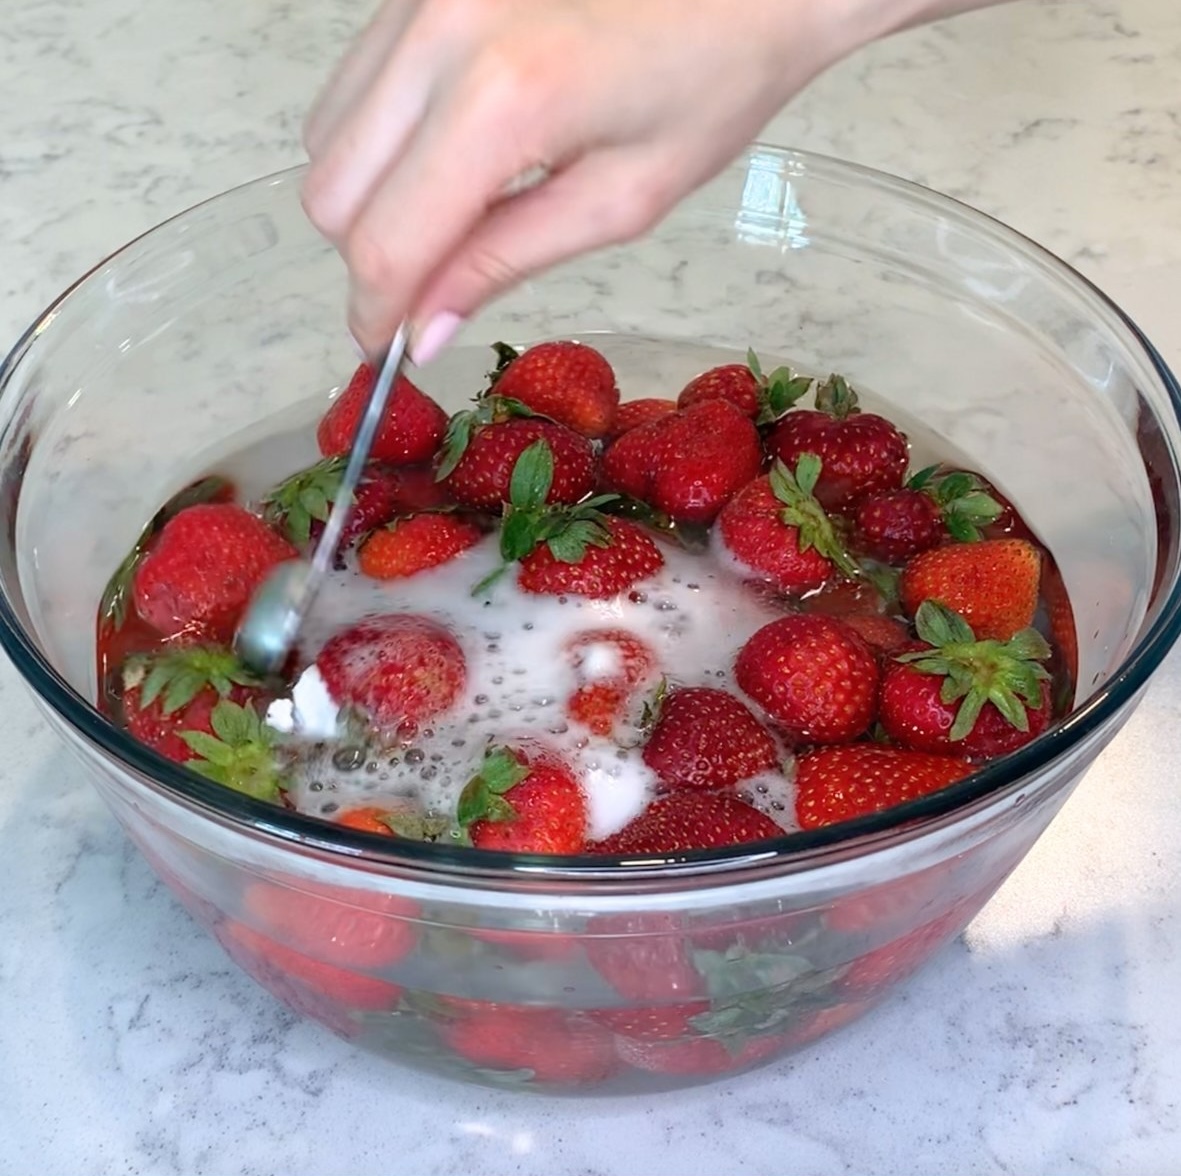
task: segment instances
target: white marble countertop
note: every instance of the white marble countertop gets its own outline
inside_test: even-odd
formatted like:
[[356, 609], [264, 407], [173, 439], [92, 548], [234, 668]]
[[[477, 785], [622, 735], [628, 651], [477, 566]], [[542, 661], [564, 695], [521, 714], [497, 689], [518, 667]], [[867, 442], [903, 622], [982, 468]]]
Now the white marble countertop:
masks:
[[[556, 1101], [475, 1090], [404, 1074], [289, 1016], [233, 967], [167, 896], [47, 730], [12, 669], [0, 672], [0, 1173], [375, 1173], [380, 1171], [569, 1174], [696, 1173], [1107, 1174], [1174, 1176], [1181, 1168], [1181, 820], [1175, 782], [1181, 754], [1181, 654], [1165, 666], [1136, 716], [1091, 772], [1048, 834], [961, 940], [892, 1003], [811, 1053], [734, 1081], [654, 1100]], [[1181, 122], [1181, 13], [1174, 0], [1032, 0], [876, 46], [825, 78], [772, 126], [770, 138], [884, 167], [951, 192], [1005, 219], [1068, 258], [1120, 300], [1175, 364], [1181, 364]], [[362, 10], [341, 0], [301, 6], [285, 0], [39, 0], [0, 0], [0, 338], [11, 342], [42, 305], [110, 248], [200, 198], [297, 160], [299, 115]]]

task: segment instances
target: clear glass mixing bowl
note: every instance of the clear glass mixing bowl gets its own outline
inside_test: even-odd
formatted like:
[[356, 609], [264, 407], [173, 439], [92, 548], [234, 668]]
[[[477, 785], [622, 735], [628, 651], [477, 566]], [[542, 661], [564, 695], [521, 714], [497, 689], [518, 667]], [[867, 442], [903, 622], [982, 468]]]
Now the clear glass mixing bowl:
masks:
[[[953, 201], [881, 174], [801, 153], [757, 146], [640, 243], [581, 260], [510, 295], [465, 329], [465, 344], [606, 333], [657, 340], [668, 357], [705, 346], [783, 354], [808, 371], [839, 370], [969, 459], [1011, 497], [1056, 556], [1075, 608], [1079, 649], [1076, 710], [1041, 739], [941, 793], [876, 816], [764, 846], [618, 866], [587, 858], [513, 858], [357, 834], [219, 789], [134, 743], [95, 710], [93, 623], [101, 589], [151, 511], [191, 476], [193, 456], [244, 430], [269, 430], [294, 403], [324, 402], [355, 364], [342, 327], [343, 267], [300, 214], [297, 170], [258, 181], [189, 210], [116, 253], [69, 290], [26, 332], [0, 370], [0, 640], [51, 722], [160, 875], [248, 972], [296, 1009], [389, 1056], [473, 1080], [579, 1092], [678, 1086], [763, 1062], [831, 1031], [872, 1007], [966, 925], [1042, 832], [1095, 756], [1121, 726], [1178, 633], [1178, 385], [1127, 317], [1077, 274], [1014, 232]], [[454, 411], [475, 388], [430, 371], [424, 381]]]

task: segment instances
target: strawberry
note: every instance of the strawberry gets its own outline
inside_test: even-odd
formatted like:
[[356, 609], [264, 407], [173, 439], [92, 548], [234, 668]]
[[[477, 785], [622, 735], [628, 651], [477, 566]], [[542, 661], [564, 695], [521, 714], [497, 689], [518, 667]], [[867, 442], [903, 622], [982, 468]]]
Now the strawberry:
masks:
[[754, 352], [749, 350], [746, 362], [718, 366], [703, 372], [688, 383], [678, 396], [677, 407], [683, 409], [706, 400], [717, 399], [727, 400], [760, 425], [776, 421], [805, 394], [814, 382], [810, 377], [796, 376], [784, 366], [765, 376]]
[[239, 705], [261, 698], [261, 681], [237, 661], [232, 652], [225, 647], [200, 645], [130, 656], [122, 666], [122, 713], [127, 730], [134, 738], [180, 764], [199, 757], [180, 734], [186, 731], [200, 731], [213, 736], [212, 713], [219, 700], [228, 699]]
[[384, 836], [393, 836], [394, 832], [385, 820], [386, 810], [375, 806], [362, 806], [337, 813], [332, 816], [333, 823], [358, 831], [371, 833]]
[[643, 750], [643, 762], [654, 771], [667, 789], [703, 789], [726, 788], [764, 772], [775, 770], [778, 758], [777, 748], [769, 733], [743, 703], [724, 690], [706, 687], [674, 689], [659, 703], [658, 716]]
[[467, 683], [465, 658], [453, 635], [435, 620], [411, 614], [389, 614], [364, 619], [332, 637], [319, 652], [315, 663], [333, 700], [342, 706], [349, 705], [359, 708], [378, 727], [391, 731], [412, 730], [424, 721], [450, 708]]
[[721, 544], [745, 568], [766, 577], [785, 593], [802, 594], [818, 587], [839, 573], [854, 579], [859, 573], [827, 515], [812, 494], [821, 471], [819, 460], [813, 454], [802, 455], [794, 474], [778, 461], [769, 474], [748, 484], [724, 506], [716, 525]]
[[492, 584], [514, 560], [521, 563], [517, 585], [531, 593], [606, 598], [616, 595], [659, 570], [665, 561], [651, 538], [636, 523], [603, 515], [599, 509], [616, 498], [606, 494], [569, 507], [548, 506], [556, 466], [547, 442], [538, 440], [525, 449], [514, 463], [500, 536], [501, 565], [475, 587], [478, 593]]
[[908, 462], [907, 438], [882, 416], [860, 412], [856, 394], [842, 377], [835, 374], [817, 388], [814, 410], [794, 410], [785, 416], [766, 439], [769, 453], [794, 469], [803, 453], [813, 453], [821, 459], [822, 471], [814, 493], [826, 510], [843, 511], [869, 495], [900, 487]]
[[208, 731], [200, 728], [181, 731], [180, 738], [186, 742], [195, 754], [186, 764], [189, 769], [219, 784], [258, 799], [277, 801], [288, 783], [287, 768], [281, 755], [275, 732], [263, 722], [249, 701], [243, 707], [227, 698], [215, 703], [209, 716]]
[[904, 649], [910, 641], [910, 635], [906, 626], [896, 618], [879, 613], [866, 611], [844, 614], [841, 618], [846, 625], [855, 632], [875, 651], [885, 654], [894, 654]]
[[736, 683], [797, 741], [835, 743], [852, 740], [867, 730], [875, 715], [879, 673], [875, 656], [863, 640], [842, 621], [822, 615], [800, 614], [775, 620], [756, 632], [740, 650], [735, 665]]
[[[371, 461], [365, 465], [340, 542], [342, 550], [360, 535], [386, 524], [400, 514], [434, 509], [447, 503], [446, 491], [434, 480], [433, 471], [427, 466], [398, 467]], [[302, 547], [318, 537], [338, 494], [346, 463], [345, 457], [326, 458], [280, 483], [262, 499], [264, 519], [283, 532], [294, 545]]]
[[457, 819], [461, 828], [467, 828], [475, 848], [521, 853], [574, 854], [584, 850], [587, 832], [587, 802], [578, 781], [556, 757], [544, 752], [527, 756], [523, 751], [495, 747], [488, 750], [480, 770], [465, 786], [457, 804]]
[[1072, 682], [1077, 678], [1079, 656], [1077, 629], [1072, 605], [1059, 569], [1048, 560], [1043, 570], [1041, 590], [1048, 614], [1049, 632], [1061, 658], [1068, 679]]
[[445, 1020], [439, 1030], [442, 1040], [455, 1052], [483, 1069], [526, 1072], [534, 1081], [549, 1084], [579, 1085], [604, 1080], [617, 1067], [610, 1033], [585, 1018], [556, 1009], [537, 1008], [469, 1001], [463, 1015]]
[[1006, 641], [1031, 624], [1036, 610], [1041, 576], [1041, 556], [1037, 547], [1023, 539], [1006, 538], [943, 546], [916, 555], [904, 567], [899, 584], [900, 601], [905, 611], [913, 617], [922, 601], [934, 600], [963, 617], [978, 639]]
[[[387, 980], [354, 972], [309, 956], [271, 938], [236, 920], [228, 920], [218, 928], [217, 938], [236, 964], [280, 998], [309, 1015], [323, 1020], [326, 1011], [300, 998], [302, 988], [348, 1009], [379, 1011], [390, 1010], [397, 1006], [403, 989]], [[295, 985], [296, 1000], [291, 999], [291, 984]]]
[[944, 471], [938, 466], [930, 466], [913, 475], [902, 488], [871, 495], [858, 504], [854, 518], [857, 546], [868, 555], [888, 563], [902, 562], [921, 551], [935, 546], [948, 536], [958, 542], [975, 542], [982, 538], [982, 529], [996, 522], [1002, 515], [1003, 507], [988, 491], [984, 482], [975, 475], [961, 471]]
[[242, 918], [253, 927], [292, 950], [344, 969], [384, 969], [398, 962], [412, 951], [417, 941], [416, 922], [419, 906], [406, 898], [359, 889], [326, 885], [299, 879], [289, 885], [266, 881], [251, 882], [241, 899]]
[[611, 428], [607, 436], [607, 440], [613, 440], [635, 428], [648, 424], [675, 413], [678, 407], [677, 402], [670, 399], [649, 397], [626, 401], [618, 406]]
[[896, 658], [883, 674], [880, 698], [880, 720], [887, 735], [897, 744], [923, 751], [955, 753], [974, 759], [990, 759], [1025, 745], [1045, 730], [1049, 717], [1049, 673], [1040, 663], [1050, 658], [1050, 648], [1036, 628], [1023, 629], [1006, 642], [992, 640], [978, 641], [962, 617], [931, 601], [923, 601], [914, 618], [921, 644]]
[[728, 792], [680, 790], [657, 798], [637, 817], [621, 830], [591, 847], [594, 853], [634, 856], [673, 854], [691, 850], [720, 848], [781, 837], [784, 831], [769, 817]]
[[743, 486], [759, 474], [764, 456], [755, 425], [737, 408], [725, 400], [706, 400], [646, 425], [634, 428], [612, 443], [604, 455], [603, 472], [607, 486], [646, 502], [678, 522], [711, 523], [728, 500]]
[[533, 345], [521, 353], [503, 344], [495, 345], [501, 361], [491, 380], [495, 395], [517, 401], [535, 413], [549, 418], [591, 439], [602, 438], [610, 430], [619, 402], [619, 394], [614, 373], [608, 361], [595, 348], [572, 341], [554, 341]]
[[588, 1016], [595, 1022], [626, 1038], [644, 1041], [668, 1041], [695, 1034], [692, 1019], [708, 1014], [711, 1006], [707, 999], [671, 1005], [642, 1006], [626, 1008], [606, 1008], [589, 1011]]
[[363, 574], [378, 580], [390, 580], [408, 577], [449, 562], [481, 540], [484, 532], [473, 522], [457, 514], [428, 512], [397, 520], [369, 534], [358, 550], [358, 567]]
[[298, 555], [297, 550], [256, 516], [236, 504], [212, 502], [191, 506], [175, 515], [160, 531], [134, 570], [130, 589], [137, 615], [168, 639], [180, 638], [228, 643], [244, 610], [256, 588], [275, 566]]
[[617, 1036], [616, 1049], [621, 1060], [634, 1068], [650, 1072], [684, 1075], [714, 1075], [747, 1068], [786, 1050], [792, 1042], [789, 1035], [778, 1034], [735, 1041], [731, 1043], [708, 1037], [678, 1041], [649, 1040], [630, 1036]]
[[485, 424], [457, 424], [465, 414], [458, 414], [453, 421], [443, 462], [439, 466], [438, 475], [456, 501], [473, 509], [496, 511], [508, 500], [512, 473], [518, 459], [526, 449], [540, 441], [545, 443], [552, 460], [551, 482], [545, 500], [549, 505], [575, 503], [586, 497], [594, 487], [596, 478], [595, 453], [589, 440], [563, 425], [537, 417], [512, 416], [506, 419], [494, 419]]
[[693, 964], [685, 927], [676, 915], [653, 912], [626, 912], [595, 916], [588, 920], [584, 940], [586, 955], [594, 968], [612, 988], [626, 1000], [634, 1002], [693, 1002], [707, 994], [706, 980]]
[[796, 762], [796, 816], [802, 830], [817, 828], [877, 812], [941, 789], [971, 773], [972, 764], [961, 758], [893, 748], [870, 743], [817, 748], [799, 755]]
[[655, 673], [656, 655], [642, 640], [626, 630], [619, 629], [585, 630], [567, 643], [566, 650], [578, 684], [566, 704], [566, 712], [570, 719], [603, 736], [610, 735], [625, 709], [630, 697], [639, 685]]
[[[447, 414], [435, 401], [421, 391], [406, 376], [400, 376], [393, 389], [373, 442], [371, 453], [372, 459], [398, 464], [412, 464], [429, 460], [435, 453], [443, 439], [447, 426]], [[334, 400], [318, 426], [317, 439], [321, 454], [326, 457], [347, 455], [351, 450], [354, 438], [376, 380], [376, 372], [372, 366], [363, 364], [358, 367], [344, 391]]]

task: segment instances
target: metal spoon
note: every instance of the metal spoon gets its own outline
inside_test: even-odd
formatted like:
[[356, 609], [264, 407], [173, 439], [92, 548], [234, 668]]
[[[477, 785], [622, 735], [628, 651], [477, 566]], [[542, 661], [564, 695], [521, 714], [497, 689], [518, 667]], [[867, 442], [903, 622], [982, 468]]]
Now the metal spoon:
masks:
[[311, 559], [291, 560], [278, 565], [257, 589], [236, 632], [232, 647], [243, 664], [263, 674], [274, 674], [282, 668], [294, 645], [300, 628], [337, 553], [340, 539], [353, 505], [354, 493], [369, 455], [378, 428], [404, 360], [409, 332], [404, 323], [398, 330], [390, 346], [356, 432], [341, 483], [324, 528]]

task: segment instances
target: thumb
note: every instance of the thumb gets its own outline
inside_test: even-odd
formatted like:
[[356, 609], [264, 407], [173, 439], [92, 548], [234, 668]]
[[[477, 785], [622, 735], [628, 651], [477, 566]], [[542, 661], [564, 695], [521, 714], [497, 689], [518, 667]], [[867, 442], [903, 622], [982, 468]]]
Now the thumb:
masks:
[[583, 253], [634, 238], [652, 227], [672, 206], [681, 193], [669, 179], [673, 169], [660, 167], [650, 153], [631, 148], [596, 152], [584, 156], [537, 185], [493, 207], [429, 281], [411, 316], [415, 327], [412, 351], [415, 362], [423, 365], [442, 349], [458, 326], [489, 301], [534, 274]]

